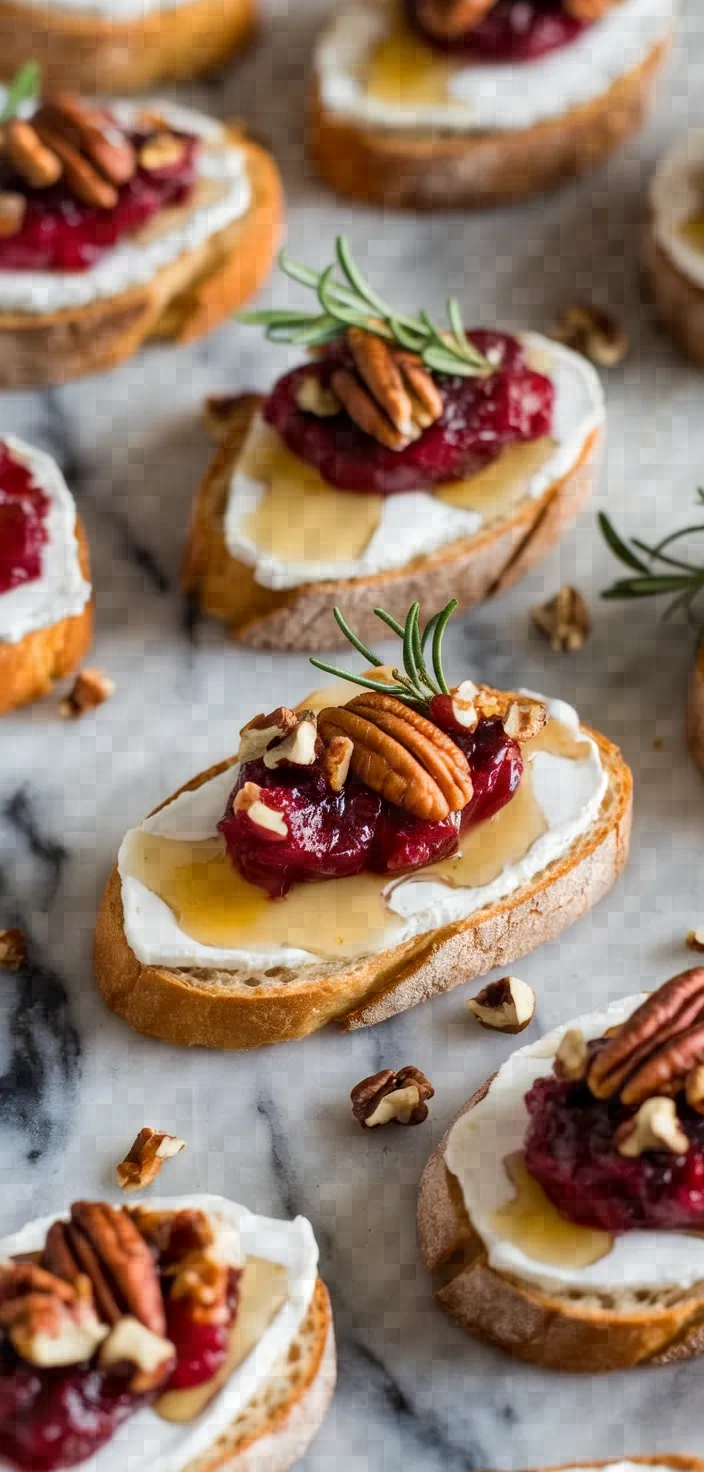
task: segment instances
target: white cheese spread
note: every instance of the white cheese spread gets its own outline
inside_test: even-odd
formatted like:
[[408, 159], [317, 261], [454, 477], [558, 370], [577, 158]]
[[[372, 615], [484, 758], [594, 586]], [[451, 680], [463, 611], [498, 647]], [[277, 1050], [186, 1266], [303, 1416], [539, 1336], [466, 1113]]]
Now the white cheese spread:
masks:
[[639, 66], [672, 29], [675, 0], [622, 0], [573, 42], [544, 57], [528, 62], [502, 64], [463, 64], [449, 76], [446, 101], [411, 105], [398, 104], [366, 94], [365, 75], [372, 53], [390, 32], [395, 12], [392, 0], [351, 0], [326, 30], [316, 49], [316, 67], [322, 102], [327, 109], [373, 126], [460, 132], [521, 130], [563, 114], [604, 94], [622, 76]]
[[251, 187], [243, 151], [231, 141], [223, 125], [201, 113], [156, 98], [140, 102], [110, 101], [110, 110], [123, 127], [135, 126], [143, 112], [156, 112], [173, 128], [194, 134], [202, 140], [197, 161], [196, 192], [200, 186], [205, 194], [203, 200], [176, 212], [163, 231], [155, 229], [158, 215], [136, 237], [125, 236], [89, 268], [81, 272], [0, 270], [0, 312], [17, 312], [42, 315], [85, 306], [94, 301], [112, 298], [129, 289], [147, 284], [159, 270], [203, 245], [210, 237], [247, 213], [251, 198]]
[[49, 505], [45, 523], [48, 539], [41, 552], [41, 571], [39, 577], [0, 594], [0, 643], [17, 643], [29, 633], [52, 626], [64, 619], [81, 614], [91, 595], [91, 586], [83, 577], [79, 566], [75, 504], [58, 465], [50, 456], [11, 436], [3, 436], [2, 440], [14, 458], [26, 465], [36, 483], [49, 499]]
[[[445, 545], [477, 533], [485, 521], [480, 511], [454, 507], [425, 490], [382, 497], [380, 520], [361, 556], [355, 559], [292, 561], [276, 556], [253, 542], [246, 523], [267, 494], [267, 486], [239, 468], [261, 432], [261, 416], [255, 417], [232, 476], [224, 522], [225, 541], [231, 555], [254, 569], [255, 580], [265, 588], [284, 589], [312, 582], [368, 576], [403, 566], [419, 555], [427, 555]], [[605, 422], [604, 395], [596, 371], [582, 356], [536, 333], [524, 333], [519, 336], [527, 351], [540, 361], [541, 370], [551, 377], [555, 390], [552, 436], [556, 442], [555, 451], [528, 480], [526, 496], [537, 499], [554, 483], [569, 473], [578, 462], [589, 436]]]
[[[284, 1355], [297, 1334], [312, 1301], [317, 1275], [318, 1250], [310, 1223], [303, 1217], [282, 1221], [255, 1215], [245, 1208], [215, 1195], [169, 1198], [145, 1202], [150, 1211], [199, 1207], [208, 1213], [216, 1224], [237, 1231], [242, 1257], [253, 1256], [283, 1265], [287, 1270], [288, 1298], [249, 1355], [233, 1372], [222, 1389], [193, 1424], [175, 1424], [160, 1419], [150, 1408], [139, 1411], [118, 1429], [113, 1439], [100, 1451], [80, 1465], [84, 1472], [109, 1472], [117, 1467], [135, 1472], [179, 1472], [213, 1446], [254, 1395], [263, 1387], [276, 1361]], [[48, 1228], [63, 1212], [34, 1221], [0, 1242], [0, 1259], [42, 1248]], [[0, 1457], [1, 1470], [10, 1466]]]
[[516, 1051], [496, 1074], [484, 1099], [459, 1119], [452, 1128], [445, 1154], [446, 1164], [459, 1181], [468, 1215], [486, 1247], [490, 1264], [499, 1271], [550, 1290], [579, 1289], [586, 1293], [622, 1293], [687, 1288], [704, 1281], [704, 1237], [681, 1232], [655, 1231], [632, 1231], [616, 1237], [608, 1254], [587, 1267], [548, 1264], [534, 1259], [497, 1230], [494, 1214], [514, 1197], [515, 1192], [504, 1167], [504, 1160], [522, 1149], [529, 1119], [524, 1099], [535, 1080], [551, 1072], [553, 1059], [567, 1028], [577, 1026], [587, 1040], [601, 1036], [607, 1029], [624, 1021], [645, 998], [641, 993], [553, 1030], [539, 1041]]
[[126, 22], [140, 22], [151, 16], [177, 9], [182, 6], [192, 3], [192, 0], [14, 0], [18, 5], [44, 12], [49, 25], [52, 13], [56, 13], [59, 18], [62, 14], [93, 16], [101, 22], [117, 26]]
[[704, 221], [704, 128], [698, 128], [691, 131], [679, 140], [671, 152], [660, 162], [651, 185], [650, 198], [656, 242], [683, 275], [695, 285], [704, 290], [704, 227], [697, 243], [684, 232], [684, 227], [694, 220]]
[[[530, 758], [533, 791], [545, 819], [546, 829], [518, 862], [506, 866], [493, 881], [479, 888], [452, 887], [436, 879], [411, 876], [390, 882], [384, 892], [388, 911], [403, 922], [394, 932], [394, 945], [466, 917], [510, 895], [562, 856], [574, 841], [595, 822], [608, 782], [596, 744], [580, 730], [577, 712], [561, 701], [546, 702], [549, 717], [561, 722], [588, 745], [588, 755], [577, 761], [538, 751]], [[123, 841], [118, 858], [126, 939], [138, 960], [144, 964], [186, 968], [213, 968], [232, 971], [255, 968], [260, 972], [275, 966], [298, 967], [319, 961], [315, 952], [292, 946], [256, 949], [220, 948], [203, 944], [184, 932], [170, 907], [134, 875], [134, 846], [140, 830], [130, 830]], [[237, 775], [234, 766], [192, 791], [183, 793], [141, 824], [141, 832], [192, 842], [214, 837]], [[384, 949], [386, 943], [381, 935], [376, 950]]]

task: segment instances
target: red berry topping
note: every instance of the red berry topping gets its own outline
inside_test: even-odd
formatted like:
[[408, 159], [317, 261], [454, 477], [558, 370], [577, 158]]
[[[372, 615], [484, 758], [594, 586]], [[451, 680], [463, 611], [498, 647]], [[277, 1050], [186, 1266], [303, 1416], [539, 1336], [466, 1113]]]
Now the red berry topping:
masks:
[[561, 0], [500, 0], [481, 21], [463, 35], [451, 41], [441, 41], [425, 29], [419, 20], [417, 0], [408, 0], [408, 8], [411, 19], [426, 41], [438, 49], [468, 56], [476, 62], [503, 63], [535, 60], [572, 42], [587, 28], [590, 22], [578, 20], [566, 14]]
[[299, 408], [295, 397], [304, 378], [315, 374], [326, 387], [335, 368], [354, 365], [344, 342], [330, 346], [316, 363], [297, 368], [279, 380], [266, 401], [263, 414], [295, 455], [316, 467], [327, 483], [345, 490], [388, 495], [423, 489], [468, 476], [496, 458], [505, 446], [538, 438], [551, 431], [554, 396], [551, 380], [526, 366], [521, 345], [511, 336], [477, 329], [470, 334], [472, 341], [497, 369], [488, 377], [466, 378], [442, 375], [436, 379], [444, 401], [444, 414], [414, 442], [402, 451], [389, 450], [361, 430], [345, 412], [324, 419]]
[[40, 576], [42, 552], [48, 538], [46, 519], [50, 503], [44, 491], [36, 485], [29, 470], [11, 454], [8, 446], [0, 442], [0, 594], [35, 579]]
[[170, 1390], [181, 1390], [199, 1385], [213, 1378], [227, 1357], [231, 1329], [236, 1316], [239, 1299], [239, 1271], [230, 1270], [225, 1311], [221, 1322], [204, 1322], [191, 1297], [185, 1296], [168, 1300], [167, 1305], [167, 1335], [176, 1348], [177, 1362], [166, 1387]]
[[28, 1472], [48, 1472], [73, 1466], [95, 1453], [108, 1442], [122, 1423], [146, 1402], [125, 1389], [125, 1380], [117, 1375], [109, 1376], [86, 1365], [63, 1370], [38, 1370], [18, 1361], [0, 1366], [0, 1457]]

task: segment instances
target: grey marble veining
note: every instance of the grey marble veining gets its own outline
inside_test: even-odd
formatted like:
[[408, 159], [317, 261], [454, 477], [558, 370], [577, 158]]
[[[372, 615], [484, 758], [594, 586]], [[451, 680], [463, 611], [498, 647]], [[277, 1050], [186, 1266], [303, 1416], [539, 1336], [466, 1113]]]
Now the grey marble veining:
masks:
[[[114, 1164], [145, 1120], [183, 1134], [189, 1148], [168, 1166], [168, 1190], [221, 1190], [262, 1211], [311, 1216], [337, 1313], [341, 1380], [332, 1412], [305, 1463], [307, 1472], [456, 1472], [671, 1450], [704, 1454], [699, 1365], [587, 1379], [543, 1375], [470, 1341], [435, 1309], [415, 1248], [415, 1193], [424, 1161], [459, 1105], [511, 1050], [511, 1040], [479, 1033], [467, 1022], [464, 988], [371, 1031], [342, 1036], [334, 1032], [250, 1056], [180, 1052], [136, 1036], [105, 1011], [92, 987], [89, 949], [98, 899], [125, 827], [189, 776], [233, 749], [239, 725], [253, 710], [302, 696], [310, 682], [305, 660], [237, 651], [217, 627], [190, 617], [178, 594], [178, 571], [191, 497], [210, 450], [198, 414], [204, 392], [266, 385], [283, 362], [255, 333], [231, 324], [186, 352], [157, 347], [112, 374], [61, 390], [3, 397], [1, 425], [50, 449], [62, 464], [89, 530], [98, 602], [95, 660], [117, 680], [118, 694], [95, 716], [71, 725], [59, 720], [54, 699], [4, 720], [0, 729], [0, 923], [21, 924], [31, 935], [35, 965], [29, 975], [5, 976], [0, 987], [0, 1230], [79, 1195], [112, 1191]], [[303, 77], [321, 6], [281, 7], [254, 54], [220, 81], [181, 93], [222, 116], [239, 116], [278, 153], [288, 190], [290, 249], [322, 265], [332, 233], [343, 228], [383, 289], [439, 311], [449, 289], [460, 295], [467, 320], [545, 327], [562, 301], [593, 294], [627, 316], [635, 347], [627, 366], [608, 375], [609, 449], [598, 497], [622, 527], [652, 535], [690, 519], [704, 460], [703, 378], [679, 362], [640, 301], [638, 258], [646, 179], [659, 152], [686, 122], [701, 122], [704, 22], [698, 0], [689, 0], [657, 117], [642, 138], [596, 176], [523, 208], [472, 218], [389, 216], [339, 205], [314, 182], [302, 154]], [[657, 983], [688, 963], [683, 936], [701, 917], [704, 790], [685, 753], [681, 710], [694, 641], [686, 628], [657, 623], [654, 609], [601, 604], [597, 594], [616, 572], [588, 514], [540, 570], [508, 597], [457, 622], [448, 639], [451, 668], [563, 695], [622, 746], [636, 773], [636, 823], [631, 864], [609, 898], [572, 930], [516, 967], [536, 988], [539, 1010], [532, 1033], [624, 992]], [[437, 1087], [429, 1122], [420, 1129], [361, 1134], [348, 1109], [349, 1088], [384, 1063], [421, 1065]], [[528, 608], [567, 579], [578, 582], [592, 602], [596, 627], [590, 644], [574, 659], [552, 655], [529, 628]], [[279, 280], [262, 293], [263, 302], [284, 294]]]

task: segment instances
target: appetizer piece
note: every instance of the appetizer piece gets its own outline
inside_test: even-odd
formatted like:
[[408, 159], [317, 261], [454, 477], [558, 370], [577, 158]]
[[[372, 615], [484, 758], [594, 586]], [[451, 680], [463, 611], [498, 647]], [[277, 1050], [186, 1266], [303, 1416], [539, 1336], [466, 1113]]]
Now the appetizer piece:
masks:
[[600, 1472], [602, 1468], [606, 1472], [639, 1472], [643, 1468], [649, 1468], [651, 1472], [704, 1472], [704, 1462], [697, 1458], [685, 1456], [664, 1454], [650, 1457], [643, 1456], [607, 1461], [588, 1462], [584, 1461], [555, 1468], [540, 1469], [540, 1472]]
[[183, 80], [217, 69], [252, 39], [257, 29], [257, 0], [158, 0], [49, 0], [41, 6], [33, 0], [0, 0], [0, 77], [8, 81], [28, 56], [33, 57], [51, 78], [53, 87], [74, 89], [90, 93], [129, 93], [144, 90], [170, 80]]
[[645, 233], [644, 263], [646, 275], [657, 313], [683, 354], [697, 365], [704, 365], [704, 188], [702, 182], [704, 162], [704, 128], [689, 131], [659, 164], [651, 184], [649, 218]]
[[674, 0], [345, 0], [338, 16], [328, 24], [317, 47], [309, 126], [309, 148], [324, 180], [349, 198], [393, 208], [440, 209], [492, 206], [551, 188], [599, 163], [642, 127], [651, 103], [655, 80], [667, 55], [674, 17]]
[[312, 312], [285, 310], [245, 314], [243, 321], [264, 325], [270, 340], [308, 346], [314, 356], [279, 379], [265, 399], [249, 394], [213, 405], [225, 434], [196, 499], [184, 574], [185, 590], [197, 597], [204, 611], [227, 622], [240, 642], [267, 649], [319, 649], [341, 640], [332, 615], [337, 604], [365, 639], [374, 635], [373, 605], [382, 601], [399, 622], [417, 598], [438, 605], [450, 585], [463, 608], [511, 585], [548, 551], [587, 501], [597, 472], [604, 421], [603, 393], [594, 370], [578, 353], [531, 332], [514, 336], [482, 328], [465, 334], [457, 301], [448, 302], [448, 330], [438, 330], [423, 310], [415, 318], [395, 312], [364, 280], [343, 237], [336, 242], [337, 262], [320, 275], [282, 256], [285, 273], [316, 292]]
[[345, 674], [316, 659], [311, 662], [339, 680], [307, 697], [297, 711], [282, 707], [252, 719], [242, 729], [238, 754], [201, 774], [125, 837], [99, 912], [94, 951], [96, 982], [109, 1007], [139, 1031], [171, 1042], [245, 1049], [305, 1035], [335, 1019], [347, 1029], [370, 1025], [523, 954], [561, 931], [605, 894], [627, 858], [632, 779], [615, 746], [580, 725], [576, 712], [564, 703], [464, 682], [450, 689], [442, 669], [442, 636], [454, 602], [420, 629], [418, 604], [413, 605], [403, 628], [382, 610], [378, 616], [403, 638], [403, 670], [384, 666], [337, 615], [342, 629], [371, 666], [365, 675]]
[[162, 1200], [125, 1209], [100, 1202], [75, 1201], [66, 1214], [36, 1220], [0, 1243], [0, 1458], [3, 1467], [49, 1472], [89, 1461], [95, 1472], [116, 1465], [112, 1440], [119, 1433], [119, 1464], [139, 1472], [157, 1465], [190, 1472], [202, 1467], [247, 1472], [253, 1465], [289, 1469], [303, 1454], [323, 1419], [335, 1381], [335, 1350], [329, 1296], [317, 1273], [318, 1250], [310, 1225], [302, 1216], [289, 1223], [258, 1216], [223, 1198], [211, 1195]]
[[57, 464], [50, 456], [11, 436], [0, 437], [0, 714], [45, 695], [55, 681], [73, 671], [89, 648], [93, 637], [89, 556], [86, 537], [71, 494]]
[[[691, 538], [704, 533], [704, 524], [691, 525], [667, 535], [654, 547], [635, 537], [625, 544], [604, 512], [599, 514], [599, 521], [602, 532], [611, 550], [629, 571], [630, 575], [619, 580], [603, 592], [602, 596], [609, 600], [631, 600], [670, 594], [671, 600], [665, 616], [684, 611], [697, 632], [697, 648], [690, 681], [687, 715], [687, 735], [692, 757], [704, 774], [704, 632], [697, 603], [704, 589], [704, 567], [694, 559], [696, 555], [680, 545], [685, 538]], [[704, 491], [698, 491], [698, 506], [704, 505]]]
[[108, 110], [66, 93], [35, 102], [30, 117], [13, 115], [0, 132], [0, 387], [43, 386], [105, 369], [132, 355], [148, 337], [166, 336], [182, 344], [215, 328], [268, 274], [281, 223], [281, 189], [275, 165], [267, 153], [235, 131], [201, 114], [161, 101], [148, 107], [117, 100]]
[[702, 1353], [704, 1300], [704, 968], [679, 975], [656, 991], [614, 1003], [517, 1051], [467, 1104], [426, 1166], [419, 1197], [420, 1248], [430, 1273], [447, 1268], [436, 1299], [464, 1328], [529, 1362], [573, 1372], [594, 1372], [687, 1358]]

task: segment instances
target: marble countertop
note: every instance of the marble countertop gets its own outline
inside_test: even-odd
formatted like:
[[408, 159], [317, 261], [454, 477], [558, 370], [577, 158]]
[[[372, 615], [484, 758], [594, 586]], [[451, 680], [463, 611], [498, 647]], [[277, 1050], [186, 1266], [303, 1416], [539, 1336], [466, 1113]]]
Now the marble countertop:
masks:
[[[305, 693], [310, 678], [305, 659], [242, 652], [217, 627], [188, 619], [178, 592], [178, 570], [191, 498], [210, 450], [198, 413], [205, 391], [264, 386], [281, 360], [252, 330], [230, 324], [189, 350], [155, 348], [113, 373], [62, 390], [3, 396], [1, 425], [49, 449], [60, 462], [88, 528], [97, 590], [95, 662], [115, 677], [118, 693], [94, 717], [63, 723], [54, 698], [3, 721], [0, 730], [0, 923], [22, 925], [30, 934], [37, 964], [29, 977], [5, 975], [0, 986], [0, 1230], [80, 1196], [114, 1191], [114, 1165], [145, 1121], [183, 1135], [189, 1148], [169, 1165], [165, 1189], [222, 1191], [264, 1213], [307, 1213], [316, 1228], [336, 1314], [341, 1371], [334, 1406], [304, 1465], [307, 1472], [460, 1472], [643, 1453], [703, 1451], [699, 1364], [589, 1379], [543, 1375], [469, 1340], [436, 1309], [415, 1247], [415, 1194], [424, 1161], [459, 1106], [511, 1050], [512, 1040], [478, 1031], [467, 1018], [465, 987], [376, 1028], [346, 1036], [333, 1032], [253, 1055], [187, 1053], [138, 1037], [105, 1011], [92, 986], [90, 952], [96, 905], [125, 827], [191, 775], [232, 750], [244, 717]], [[702, 377], [678, 360], [641, 300], [638, 265], [646, 180], [659, 153], [686, 122], [700, 123], [704, 20], [698, 0], [689, 0], [657, 117], [642, 137], [594, 177], [545, 200], [481, 217], [399, 217], [337, 205], [313, 180], [302, 154], [303, 78], [320, 8], [285, 6], [255, 52], [223, 81], [179, 94], [223, 116], [246, 117], [253, 134], [274, 147], [286, 177], [292, 253], [323, 265], [332, 233], [343, 228], [380, 287], [440, 312], [447, 291], [458, 294], [467, 320], [544, 328], [564, 301], [592, 294], [627, 318], [634, 342], [631, 358], [608, 376], [609, 448], [597, 499], [622, 527], [649, 537], [691, 520], [704, 460]], [[685, 626], [658, 622], [655, 607], [601, 603], [597, 594], [617, 573], [588, 513], [532, 578], [501, 600], [455, 622], [447, 643], [450, 667], [509, 687], [516, 682], [564, 697], [621, 745], [636, 775], [636, 821], [630, 867], [606, 900], [568, 933], [515, 967], [537, 990], [538, 1015], [527, 1037], [604, 1001], [659, 983], [688, 964], [684, 935], [701, 920], [703, 787], [685, 752], [682, 711], [694, 637]], [[349, 1088], [378, 1067], [411, 1063], [427, 1072], [437, 1091], [424, 1127], [362, 1135], [348, 1108]], [[594, 636], [578, 657], [553, 655], [531, 628], [527, 610], [566, 581], [576, 581], [593, 605]]]

